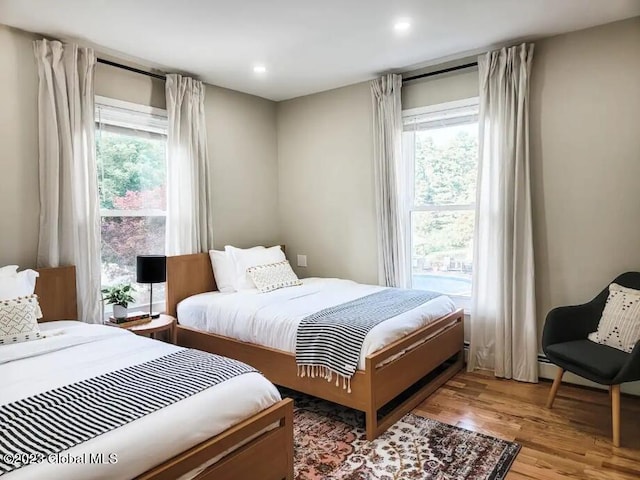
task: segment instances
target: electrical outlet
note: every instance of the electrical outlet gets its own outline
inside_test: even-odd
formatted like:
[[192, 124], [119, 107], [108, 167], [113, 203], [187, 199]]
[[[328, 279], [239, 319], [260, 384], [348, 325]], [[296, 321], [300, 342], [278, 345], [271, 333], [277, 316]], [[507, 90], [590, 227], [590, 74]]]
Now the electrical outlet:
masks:
[[297, 266], [300, 267], [307, 267], [307, 256], [305, 255], [297, 255]]

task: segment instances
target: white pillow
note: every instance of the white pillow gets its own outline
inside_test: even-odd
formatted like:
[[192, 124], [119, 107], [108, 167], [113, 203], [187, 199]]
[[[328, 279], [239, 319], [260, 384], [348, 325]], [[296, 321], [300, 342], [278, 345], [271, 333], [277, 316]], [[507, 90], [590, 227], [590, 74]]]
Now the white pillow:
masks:
[[24, 297], [34, 294], [36, 279], [39, 275], [36, 271], [28, 269], [17, 273], [0, 275], [0, 300], [15, 299], [13, 298]]
[[277, 289], [301, 285], [303, 284], [298, 278], [287, 260], [284, 261], [265, 265], [256, 266], [247, 269], [247, 273], [261, 293], [269, 292]]
[[640, 338], [640, 291], [612, 283], [609, 287], [609, 295], [596, 332], [590, 333], [588, 338], [592, 341], [630, 353]]
[[236, 272], [236, 278], [235, 287], [236, 291], [254, 289], [255, 285], [247, 273], [247, 269], [252, 267], [280, 262], [286, 260], [286, 258], [280, 246], [276, 246], [262, 249], [249, 249], [245, 250], [236, 248], [231, 246], [226, 246], [225, 249], [231, 256], [235, 264]]
[[41, 338], [41, 333], [36, 319], [43, 317], [36, 294], [30, 296], [0, 301], [0, 345], [23, 342]]
[[[226, 251], [210, 250], [209, 253], [216, 284], [219, 291], [224, 293], [235, 292], [236, 274], [236, 270], [234, 261], [230, 254]], [[252, 249], [266, 249], [262, 246], [252, 247]]]

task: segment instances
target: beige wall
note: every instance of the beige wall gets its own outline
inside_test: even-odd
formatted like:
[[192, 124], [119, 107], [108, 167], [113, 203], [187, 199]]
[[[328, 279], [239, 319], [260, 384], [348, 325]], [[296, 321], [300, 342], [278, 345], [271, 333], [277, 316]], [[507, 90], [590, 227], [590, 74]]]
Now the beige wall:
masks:
[[104, 64], [97, 63], [95, 73], [95, 94], [97, 95], [149, 106], [166, 109], [165, 88], [164, 81], [158, 79]]
[[[276, 128], [276, 106], [275, 102], [207, 84], [205, 96], [205, 112], [207, 125], [209, 158], [213, 168], [214, 228], [214, 239], [216, 246], [222, 248], [226, 244], [245, 246], [260, 244], [274, 244], [280, 241], [278, 218], [278, 184]], [[167, 108], [163, 81], [99, 63], [96, 70], [96, 94], [160, 108]]]
[[402, 105], [403, 109], [408, 109], [438, 104], [478, 96], [478, 77], [477, 68], [471, 68], [460, 71], [451, 73], [408, 82], [402, 87]]
[[638, 185], [640, 172], [640, 17], [633, 19], [551, 38], [536, 43], [531, 90], [531, 153], [534, 213], [534, 238], [539, 318], [541, 327], [547, 311], [554, 306], [584, 302], [590, 299], [618, 274], [628, 270], [640, 270], [640, 189]]
[[[377, 283], [377, 248], [373, 166], [372, 109], [369, 82], [354, 85], [278, 103], [278, 145], [281, 236], [287, 247], [288, 255], [297, 272], [304, 276], [336, 276], [368, 283]], [[477, 72], [473, 69], [460, 74], [441, 76], [407, 83], [403, 88], [403, 108], [412, 108], [478, 96]], [[307, 254], [309, 267], [301, 268], [295, 266], [297, 254]]]
[[[303, 276], [336, 276], [368, 283], [377, 283], [377, 255], [372, 160], [372, 109], [368, 82], [300, 98], [278, 104], [278, 126], [279, 195], [281, 236], [287, 247], [288, 256], [299, 274]], [[295, 267], [297, 254], [307, 254], [308, 268]]]
[[207, 86], [205, 106], [208, 135], [208, 153], [213, 166], [214, 238], [217, 248], [229, 244], [246, 247], [258, 244], [271, 245], [279, 243], [281, 239], [278, 217], [278, 173], [276, 127], [276, 104], [271, 101], [217, 87]]
[[[627, 270], [640, 270], [640, 224], [637, 220], [640, 209], [640, 129], [638, 119], [640, 112], [640, 17], [625, 21], [563, 35], [536, 42], [531, 90], [531, 153], [534, 213], [538, 321], [541, 331], [547, 311], [554, 306], [589, 300], [617, 274]], [[278, 126], [281, 224], [283, 241], [292, 246], [291, 253], [308, 253], [310, 268], [297, 270], [302, 274], [340, 276], [367, 282], [376, 282], [375, 210], [371, 156], [371, 110], [368, 85], [364, 83], [284, 102], [278, 105]], [[403, 108], [412, 108], [476, 96], [478, 92], [477, 69], [407, 83], [403, 88]]]
[[38, 181], [37, 80], [37, 71], [32, 52], [32, 42], [36, 37], [0, 25], [0, 238], [0, 265], [15, 264], [34, 266], [37, 252], [39, 205]]
[[[628, 20], [550, 38], [536, 42], [531, 89], [531, 160], [538, 324], [541, 334], [547, 312], [555, 306], [587, 302], [618, 274], [628, 270], [640, 270], [640, 223], [634, 220], [640, 210], [640, 191], [637, 186], [640, 175], [640, 132], [638, 118], [640, 110], [640, 18]], [[403, 108], [414, 108], [478, 95], [477, 69], [406, 84], [403, 90]], [[626, 386], [627, 391], [640, 392], [639, 386]], [[544, 370], [542, 376], [554, 375], [553, 371]]]
[[[213, 168], [214, 226], [214, 240], [217, 247], [222, 247], [226, 244], [245, 246], [257, 244], [273, 244], [280, 241], [278, 221], [276, 115], [276, 104], [268, 100], [207, 84], [205, 96], [205, 112], [207, 125], [209, 158]], [[166, 109], [165, 83], [161, 80], [98, 63], [96, 70], [96, 94], [140, 104]]]
[[[640, 225], [636, 220], [640, 205], [640, 132], [638, 120], [640, 109], [640, 18], [634, 19], [537, 41], [531, 89], [531, 147], [538, 310], [540, 327], [548, 310], [553, 306], [586, 301], [620, 271], [640, 269]], [[372, 112], [368, 82], [278, 103], [215, 87], [208, 87], [206, 104], [210, 154], [214, 167], [215, 233], [217, 245], [285, 242], [293, 265], [298, 253], [308, 255], [308, 268], [296, 268], [301, 275], [339, 276], [373, 284], [378, 280], [372, 162]], [[27, 266], [35, 262], [38, 219], [36, 73], [31, 51], [32, 35], [0, 26], [0, 179], [0, 264], [17, 262]], [[474, 70], [410, 83], [403, 88], [403, 108], [413, 108], [477, 95], [477, 76]], [[97, 68], [96, 89], [97, 94], [162, 107], [164, 102], [162, 82], [102, 65]]]
[[[280, 241], [278, 219], [276, 117], [276, 106], [273, 102], [249, 95], [207, 85], [205, 106], [207, 122], [209, 155], [214, 174], [214, 236], [217, 247], [229, 243], [244, 245], [259, 243], [272, 244]], [[17, 263], [24, 267], [36, 266], [39, 206], [38, 183], [37, 71], [32, 52], [32, 42], [37, 36], [0, 25], [0, 138], [0, 233], [0, 265]], [[161, 108], [165, 108], [164, 81], [101, 64], [96, 66], [95, 93], [99, 95]]]
[[[581, 303], [589, 300], [621, 272], [640, 269], [640, 224], [637, 220], [640, 209], [640, 121], [640, 17], [633, 19], [551, 38], [536, 43], [531, 89], [531, 151], [538, 320], [541, 332], [546, 314], [554, 306]], [[623, 391], [640, 395], [640, 381], [623, 386]], [[550, 377], [555, 373], [545, 367], [540, 375]], [[571, 375], [565, 380], [585, 382]]]

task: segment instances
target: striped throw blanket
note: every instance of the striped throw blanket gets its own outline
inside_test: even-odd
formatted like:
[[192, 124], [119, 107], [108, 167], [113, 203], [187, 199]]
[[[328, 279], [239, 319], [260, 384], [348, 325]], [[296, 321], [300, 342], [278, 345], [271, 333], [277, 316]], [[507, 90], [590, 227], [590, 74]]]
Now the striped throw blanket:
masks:
[[257, 371], [246, 364], [223, 357], [194, 350], [185, 349], [162, 357], [45, 392], [0, 407], [0, 422], [2, 429], [0, 436], [0, 476], [25, 465], [19, 462], [5, 463], [6, 459], [26, 457], [44, 459], [49, 455], [56, 454], [200, 392], [210, 387], [240, 375]]
[[336, 375], [336, 386], [343, 379], [343, 387], [350, 392], [350, 380], [357, 369], [362, 348], [366, 335], [377, 325], [389, 319], [413, 309], [442, 294], [432, 292], [392, 288], [388, 288], [377, 292], [315, 313], [303, 319], [298, 327], [296, 343], [296, 360], [299, 376], [319, 377], [331, 381], [334, 374]]

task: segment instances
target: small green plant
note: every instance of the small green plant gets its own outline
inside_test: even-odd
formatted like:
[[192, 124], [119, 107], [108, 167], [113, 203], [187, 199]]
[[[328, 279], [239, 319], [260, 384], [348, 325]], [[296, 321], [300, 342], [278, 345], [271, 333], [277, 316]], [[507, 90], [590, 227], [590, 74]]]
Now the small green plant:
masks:
[[129, 304], [134, 302], [135, 298], [131, 295], [136, 290], [129, 284], [123, 284], [102, 289], [103, 299], [108, 304], [118, 305], [127, 308]]

